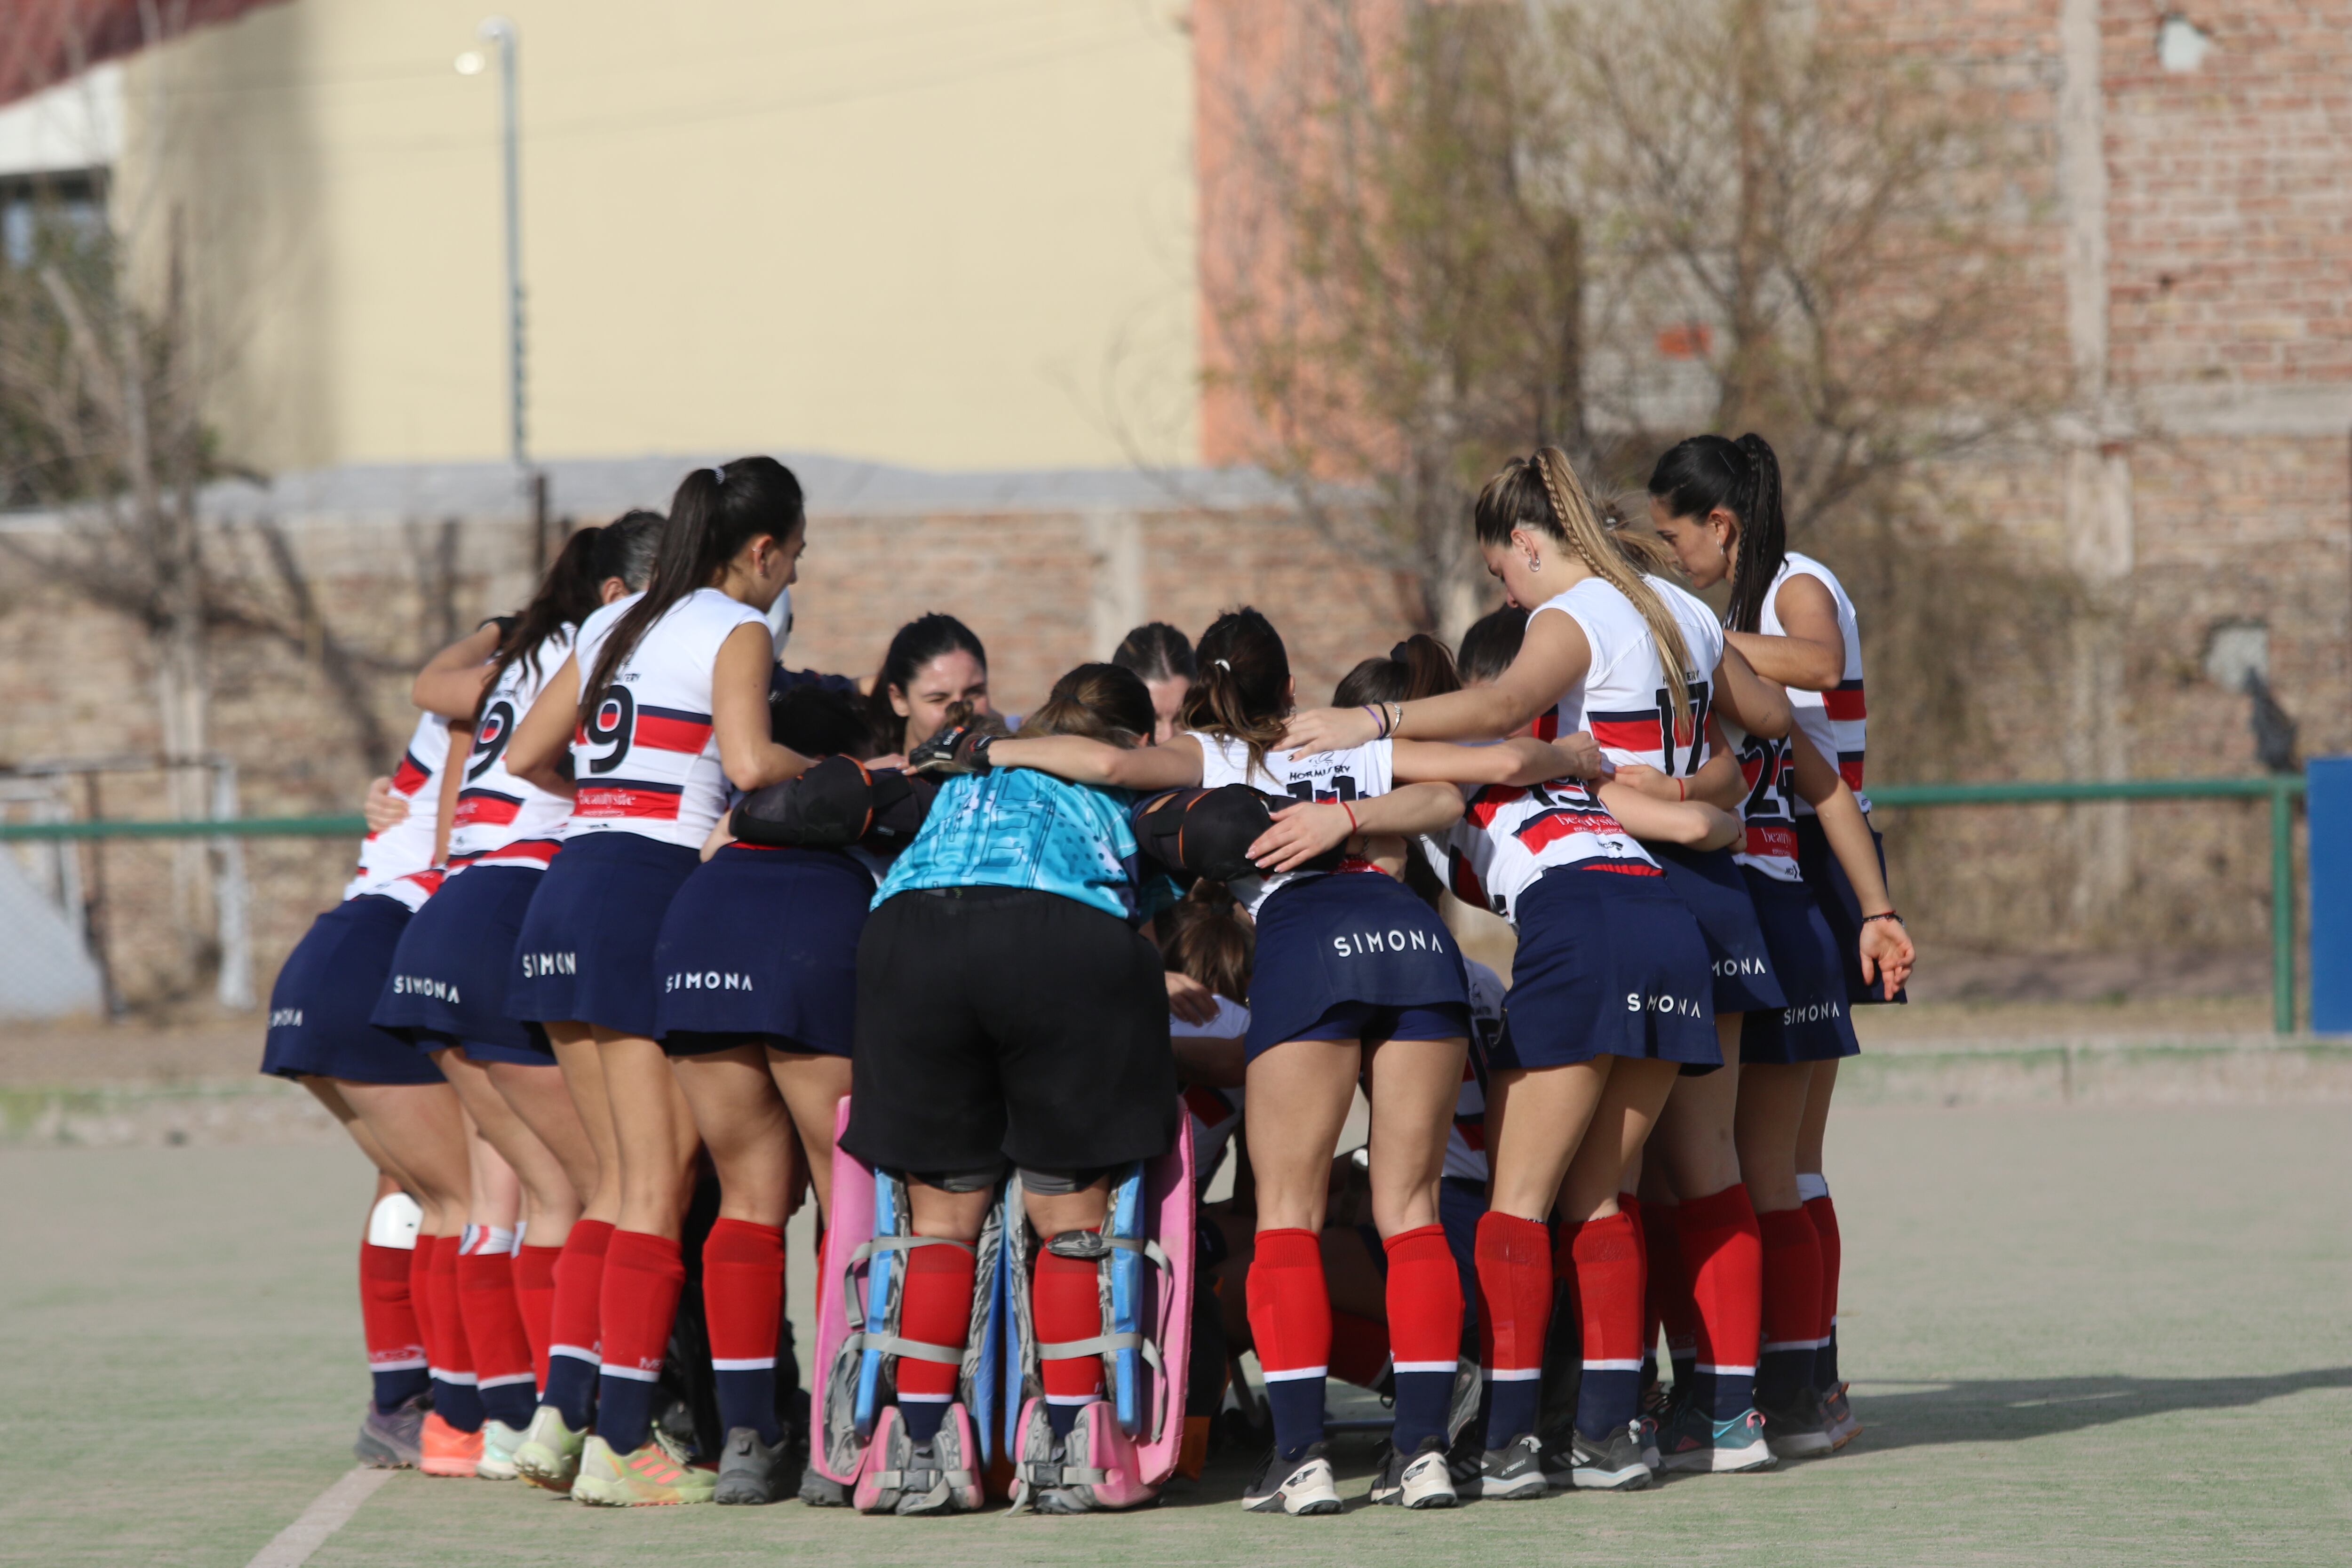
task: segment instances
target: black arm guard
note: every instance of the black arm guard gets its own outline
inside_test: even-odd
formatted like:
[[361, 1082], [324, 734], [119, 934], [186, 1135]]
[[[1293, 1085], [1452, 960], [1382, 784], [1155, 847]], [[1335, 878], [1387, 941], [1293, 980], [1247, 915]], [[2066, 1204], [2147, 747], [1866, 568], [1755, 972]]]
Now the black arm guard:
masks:
[[850, 757], [835, 755], [821, 758], [799, 777], [756, 790], [738, 805], [730, 819], [730, 831], [739, 838], [753, 844], [843, 849], [857, 843], [902, 844], [919, 831], [937, 786], [893, 770], [870, 771]]
[[[1213, 789], [1183, 789], [1159, 795], [1138, 805], [1131, 817], [1141, 852], [1173, 873], [1225, 882], [1261, 874], [1246, 855], [1247, 847], [1270, 828], [1274, 811], [1299, 803], [1237, 783]], [[1339, 863], [1336, 850], [1309, 863], [1310, 869], [1332, 869]]]

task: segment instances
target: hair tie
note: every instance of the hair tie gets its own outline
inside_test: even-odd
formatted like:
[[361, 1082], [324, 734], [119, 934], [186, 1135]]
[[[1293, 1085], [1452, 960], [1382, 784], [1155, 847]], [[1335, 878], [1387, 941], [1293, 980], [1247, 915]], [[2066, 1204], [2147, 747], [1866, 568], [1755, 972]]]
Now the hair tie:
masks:
[[1231, 674], [1232, 667], [1228, 661], [1221, 658], [1212, 661], [1214, 667], [1224, 670]]
[[715, 465], [708, 470], [713, 475], [715, 482], [723, 487], [727, 480], [728, 477], [723, 467]]

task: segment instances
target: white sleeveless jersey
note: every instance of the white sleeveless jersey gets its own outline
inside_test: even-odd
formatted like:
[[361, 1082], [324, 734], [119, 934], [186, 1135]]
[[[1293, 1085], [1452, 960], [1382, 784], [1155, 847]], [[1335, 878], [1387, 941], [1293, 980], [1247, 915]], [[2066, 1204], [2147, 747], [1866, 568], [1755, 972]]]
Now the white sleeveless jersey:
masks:
[[567, 625], [526, 656], [510, 663], [485, 698], [454, 813], [448, 858], [453, 874], [471, 865], [509, 865], [542, 868], [559, 849], [567, 830], [573, 803], [510, 774], [504, 763], [505, 751], [521, 717], [529, 711], [546, 682], [571, 654], [575, 627]]
[[[1843, 679], [1836, 689], [1824, 692], [1790, 689], [1787, 691], [1797, 722], [1818, 751], [1832, 762], [1865, 812], [1871, 807], [1864, 790], [1866, 710], [1861, 643], [1854, 607], [1835, 576], [1822, 563], [1802, 554], [1790, 552], [1765, 595], [1759, 629], [1767, 635], [1788, 636], [1777, 612], [1777, 594], [1790, 576], [1812, 576], [1823, 584], [1833, 600], [1844, 654]], [[1793, 807], [1798, 816], [1812, 816], [1814, 807], [1799, 797]]]
[[[1204, 1192], [1227, 1146], [1241, 1124], [1245, 1098], [1244, 1087], [1217, 1087], [1195, 1084], [1184, 1086], [1181, 1097], [1192, 1123], [1196, 1183]], [[1218, 994], [1218, 1017], [1206, 1025], [1195, 1025], [1171, 1016], [1169, 1026], [1171, 1037], [1245, 1037], [1251, 1021], [1248, 1008]]]
[[422, 715], [393, 778], [392, 792], [408, 804], [408, 815], [401, 822], [364, 838], [356, 872], [342, 891], [345, 900], [365, 895], [392, 897], [415, 910], [437, 889], [444, 875], [435, 859], [439, 781], [449, 754], [449, 721], [430, 713]]
[[1515, 921], [1518, 898], [1548, 870], [1580, 865], [1632, 875], [1661, 876], [1659, 868], [1581, 780], [1563, 779], [1530, 788], [1504, 785], [1464, 786], [1466, 811], [1442, 839], [1423, 838], [1423, 851], [1450, 890], [1465, 902]]
[[[762, 613], [714, 589], [700, 589], [680, 600], [647, 628], [594, 707], [592, 724], [576, 730], [572, 746], [575, 784], [570, 835], [624, 831], [691, 847], [699, 847], [722, 812], [728, 791], [710, 712], [713, 668], [719, 647], [739, 626], [767, 626]], [[632, 595], [593, 612], [581, 628], [574, 652], [583, 686], [591, 680], [606, 639], [621, 616], [643, 595]]]
[[1746, 789], [1739, 812], [1745, 822], [1745, 839], [1735, 861], [1784, 882], [1801, 881], [1793, 812], [1797, 803], [1793, 752], [1788, 741], [1759, 738], [1727, 724], [1727, 735], [1735, 746]]
[[[1203, 788], [1244, 783], [1267, 792], [1318, 803], [1349, 802], [1386, 794], [1393, 788], [1391, 743], [1384, 739], [1354, 748], [1310, 754], [1269, 751], [1260, 764], [1252, 768], [1246, 745], [1241, 741], [1190, 731], [1202, 748]], [[1230, 885], [1233, 894], [1254, 918], [1268, 896], [1281, 887], [1328, 873], [1302, 870], [1237, 879]]]
[[1490, 1179], [1486, 1152], [1485, 1077], [1492, 1047], [1500, 1036], [1507, 991], [1498, 974], [1486, 965], [1465, 958], [1472, 1033], [1444, 1161], [1443, 1175], [1485, 1184]]
[[[1536, 613], [1558, 611], [1573, 616], [1584, 632], [1592, 655], [1584, 680], [1566, 692], [1553, 713], [1538, 721], [1537, 734], [1546, 740], [1587, 730], [1613, 762], [1642, 763], [1679, 777], [1695, 773], [1706, 755], [1705, 723], [1711, 699], [1711, 682], [1723, 641], [1719, 622], [1703, 603], [1669, 584], [1649, 578], [1683, 626], [1687, 650], [1698, 668], [1686, 672], [1688, 710], [1670, 726], [1667, 721], [1671, 700], [1658, 647], [1647, 623], [1624, 593], [1601, 578], [1588, 578], [1540, 605]], [[1701, 634], [1684, 598], [1709, 628]]]

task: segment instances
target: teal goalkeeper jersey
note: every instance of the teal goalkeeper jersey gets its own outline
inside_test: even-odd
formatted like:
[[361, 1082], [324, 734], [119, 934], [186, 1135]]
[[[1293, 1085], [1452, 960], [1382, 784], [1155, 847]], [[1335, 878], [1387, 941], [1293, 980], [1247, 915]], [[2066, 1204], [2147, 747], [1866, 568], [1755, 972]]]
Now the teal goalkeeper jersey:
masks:
[[875, 908], [901, 892], [949, 887], [1001, 886], [1055, 893], [1130, 921], [1143, 921], [1173, 899], [1173, 883], [1138, 867], [1139, 847], [1127, 814], [1135, 797], [1127, 792], [1076, 784], [1034, 769], [1004, 769], [950, 779], [936, 796], [918, 837], [894, 862], [873, 899]]

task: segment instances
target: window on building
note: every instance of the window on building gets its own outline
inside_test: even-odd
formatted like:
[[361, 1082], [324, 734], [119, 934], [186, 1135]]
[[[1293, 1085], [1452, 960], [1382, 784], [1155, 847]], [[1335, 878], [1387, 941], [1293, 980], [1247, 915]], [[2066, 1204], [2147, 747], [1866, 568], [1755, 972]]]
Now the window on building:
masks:
[[16, 268], [30, 265], [53, 247], [80, 251], [103, 236], [106, 229], [105, 172], [85, 170], [0, 176], [0, 263]]

